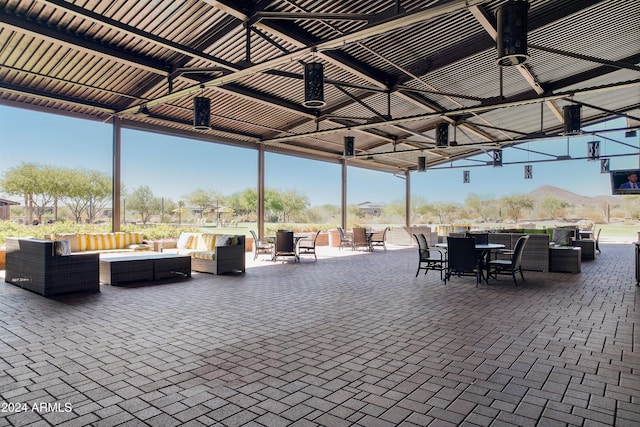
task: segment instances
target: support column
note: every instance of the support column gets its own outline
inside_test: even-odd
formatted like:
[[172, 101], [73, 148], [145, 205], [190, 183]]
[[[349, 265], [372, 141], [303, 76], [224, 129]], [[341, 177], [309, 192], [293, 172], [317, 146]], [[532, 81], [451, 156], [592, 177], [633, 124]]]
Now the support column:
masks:
[[347, 227], [347, 167], [347, 163], [346, 159], [342, 159], [342, 168], [341, 191], [341, 227], [346, 230]]
[[405, 224], [408, 229], [410, 229], [411, 223], [411, 189], [410, 172], [408, 169], [405, 173], [405, 182], [406, 180], [405, 189]]
[[116, 232], [120, 231], [121, 215], [121, 144], [121, 123], [119, 117], [113, 117], [113, 143], [112, 174], [112, 231]]
[[265, 222], [264, 218], [265, 210], [265, 202], [264, 198], [265, 192], [265, 159], [264, 161], [265, 153], [264, 146], [260, 143], [258, 151], [258, 171], [257, 194], [258, 199], [257, 204], [257, 218], [258, 238], [263, 240], [265, 233], [265, 228], [264, 230]]

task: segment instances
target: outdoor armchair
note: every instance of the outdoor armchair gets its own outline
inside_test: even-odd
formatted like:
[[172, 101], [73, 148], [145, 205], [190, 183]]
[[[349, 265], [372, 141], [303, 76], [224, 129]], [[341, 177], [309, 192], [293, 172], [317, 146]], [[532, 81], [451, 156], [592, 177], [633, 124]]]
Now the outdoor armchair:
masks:
[[416, 278], [421, 270], [425, 270], [425, 276], [429, 270], [439, 271], [441, 280], [443, 279], [443, 275], [447, 267], [447, 259], [445, 251], [434, 248], [430, 248], [424, 234], [413, 234], [413, 235], [418, 244], [419, 261]]
[[318, 237], [321, 231], [319, 231], [312, 237], [301, 238], [297, 241], [297, 245], [296, 252], [297, 250], [298, 260], [300, 257], [300, 255], [312, 254], [317, 262], [316, 245]]
[[253, 250], [254, 254], [254, 260], [256, 260], [259, 254], [267, 254], [271, 255], [273, 251], [273, 243], [268, 242], [259, 240], [256, 234], [252, 229], [250, 231], [254, 240]]
[[488, 277], [495, 276], [499, 274], [510, 274], [512, 277], [515, 285], [517, 285], [516, 272], [519, 272], [523, 281], [525, 280], [522, 269], [522, 256], [524, 248], [530, 236], [528, 235], [524, 235], [519, 238], [509, 260], [499, 259], [488, 261]]

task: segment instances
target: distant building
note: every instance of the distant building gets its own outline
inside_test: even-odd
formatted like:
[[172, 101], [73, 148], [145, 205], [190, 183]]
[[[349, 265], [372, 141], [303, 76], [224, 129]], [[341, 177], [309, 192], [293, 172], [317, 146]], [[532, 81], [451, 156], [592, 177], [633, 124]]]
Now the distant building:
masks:
[[0, 220], [10, 220], [11, 215], [10, 214], [10, 206], [13, 205], [19, 205], [20, 203], [4, 199], [0, 199]]
[[374, 216], [381, 216], [382, 210], [386, 204], [384, 203], [373, 203], [369, 201], [358, 204], [358, 207], [363, 214]]

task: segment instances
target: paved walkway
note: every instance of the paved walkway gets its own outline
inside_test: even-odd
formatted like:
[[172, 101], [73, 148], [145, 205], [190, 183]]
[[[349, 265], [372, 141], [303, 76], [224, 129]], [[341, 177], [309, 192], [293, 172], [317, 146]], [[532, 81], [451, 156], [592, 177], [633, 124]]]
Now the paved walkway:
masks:
[[582, 274], [526, 272], [526, 283], [516, 288], [507, 276], [494, 285], [475, 288], [473, 277], [455, 278], [445, 287], [436, 272], [414, 278], [418, 254], [415, 247], [356, 254], [324, 248], [317, 264], [306, 258], [299, 264], [264, 261], [251, 262], [245, 275], [196, 274], [189, 281], [138, 287], [102, 287], [100, 294], [67, 296], [48, 299], [6, 283], [0, 282], [0, 425], [129, 426], [217, 425], [304, 426], [455, 426], [640, 426], [640, 303], [635, 282], [633, 248], [630, 244], [602, 244], [603, 253], [594, 261], [583, 263]]

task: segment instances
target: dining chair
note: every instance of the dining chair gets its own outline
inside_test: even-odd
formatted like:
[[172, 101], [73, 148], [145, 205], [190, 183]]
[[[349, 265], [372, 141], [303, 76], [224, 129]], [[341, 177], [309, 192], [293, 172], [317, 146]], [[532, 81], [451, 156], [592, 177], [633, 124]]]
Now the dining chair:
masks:
[[386, 227], [382, 233], [375, 233], [371, 236], [370, 240], [370, 244], [372, 248], [372, 250], [374, 246], [382, 246], [386, 252], [386, 238], [387, 232], [390, 228], [391, 227]]
[[322, 231], [318, 230], [314, 237], [305, 237], [298, 239], [297, 244], [296, 250], [298, 259], [300, 259], [300, 255], [312, 254], [317, 262], [316, 248], [317, 240], [321, 232]]
[[341, 227], [337, 227], [340, 237], [340, 249], [341, 249], [346, 246], [347, 247], [353, 247], [353, 239], [345, 233], [345, 232]]
[[599, 239], [602, 228], [599, 228], [596, 234], [595, 245], [595, 249], [600, 255], [601, 251], [599, 247]]
[[451, 276], [472, 276], [476, 278], [476, 288], [481, 281], [482, 277], [482, 273], [479, 267], [475, 247], [475, 239], [466, 237], [447, 237], [447, 255], [448, 259], [447, 266], [447, 270], [444, 281], [450, 280]]
[[253, 248], [254, 256], [253, 260], [256, 260], [259, 254], [267, 254], [271, 255], [273, 251], [273, 244], [269, 242], [263, 241], [259, 239], [254, 231], [250, 230], [251, 233], [254, 240]]
[[416, 278], [421, 270], [425, 270], [425, 276], [429, 270], [439, 271], [441, 280], [443, 279], [443, 275], [447, 267], [447, 261], [446, 252], [440, 250], [435, 248], [430, 248], [424, 234], [421, 233], [413, 235], [418, 244], [419, 261]]
[[294, 233], [291, 231], [278, 231], [276, 234], [275, 244], [273, 254], [273, 260], [277, 261], [278, 257], [294, 257], [294, 262], [299, 260], [298, 256], [294, 242]]
[[516, 272], [519, 272], [523, 281], [525, 280], [524, 277], [521, 262], [522, 264], [522, 256], [524, 248], [530, 236], [528, 234], [520, 237], [517, 241], [510, 259], [506, 260], [502, 259], [489, 260], [488, 265], [488, 272], [487, 279], [490, 277], [497, 277], [498, 274], [510, 274], [512, 277], [515, 285], [517, 285]]
[[365, 247], [366, 249], [371, 250], [371, 246], [369, 241], [367, 238], [367, 233], [365, 228], [359, 227], [354, 227], [352, 230], [353, 233], [352, 248], [354, 250], [361, 247]]

